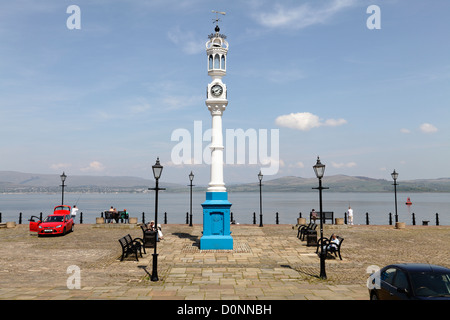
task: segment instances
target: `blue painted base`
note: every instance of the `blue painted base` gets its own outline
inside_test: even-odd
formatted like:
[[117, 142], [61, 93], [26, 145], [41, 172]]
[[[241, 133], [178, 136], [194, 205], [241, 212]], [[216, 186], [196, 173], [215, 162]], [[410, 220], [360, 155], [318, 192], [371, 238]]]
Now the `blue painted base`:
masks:
[[230, 236], [203, 236], [200, 240], [200, 250], [233, 250], [233, 238]]
[[227, 192], [206, 192], [206, 201], [202, 204], [203, 210], [203, 235], [200, 241], [200, 250], [233, 250], [233, 238], [231, 237], [230, 224], [230, 209], [232, 204], [228, 200], [228, 196]]

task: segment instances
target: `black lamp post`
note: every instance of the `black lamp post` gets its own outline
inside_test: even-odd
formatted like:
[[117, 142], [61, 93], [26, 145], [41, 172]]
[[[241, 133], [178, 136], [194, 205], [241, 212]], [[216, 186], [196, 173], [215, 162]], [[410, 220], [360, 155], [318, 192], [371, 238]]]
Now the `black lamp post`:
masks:
[[190, 174], [189, 173], [190, 185], [190, 221], [189, 226], [193, 227], [192, 220], [192, 192], [193, 184], [192, 184], [194, 177], [194, 173], [193, 175], [192, 170]]
[[[323, 219], [324, 217], [322, 205], [322, 190], [330, 188], [322, 187], [322, 179], [324, 175], [325, 167], [325, 165], [320, 162], [320, 158], [318, 156], [316, 165], [313, 166], [313, 168], [317, 178], [319, 179], [319, 187], [317, 188], [312, 188], [314, 189], [318, 189], [319, 191], [320, 218], [320, 239], [324, 238], [323, 237]], [[326, 274], [325, 265], [325, 254], [322, 241], [321, 240], [319, 241], [320, 245], [320, 277], [321, 279], [325, 279], [327, 278]]]
[[151, 281], [157, 281], [159, 280], [157, 270], [157, 259], [158, 255], [157, 253], [158, 231], [157, 227], [158, 225], [157, 221], [158, 215], [158, 191], [161, 190], [165, 190], [165, 188], [159, 188], [159, 179], [161, 175], [163, 168], [164, 167], [160, 165], [159, 156], [156, 161], [155, 165], [152, 166], [153, 174], [156, 181], [156, 187], [154, 188], [149, 188], [149, 190], [155, 190], [156, 194], [155, 195], [155, 228], [156, 226], [155, 238], [153, 258], [153, 266], [151, 278]]
[[262, 223], [263, 218], [262, 213], [262, 184], [263, 174], [262, 176], [261, 170], [258, 175], [259, 182], [260, 196], [260, 222], [259, 227], [263, 227], [263, 221]]
[[395, 222], [398, 222], [397, 202], [397, 193], [396, 188], [398, 184], [397, 183], [398, 173], [394, 170], [392, 174], [391, 172], [391, 175], [394, 181], [394, 185], [395, 199]]
[[63, 171], [63, 174], [61, 175], [60, 176], [62, 183], [61, 188], [62, 186], [62, 200], [61, 205], [65, 204], [64, 203], [64, 195], [65, 181], [67, 177]]

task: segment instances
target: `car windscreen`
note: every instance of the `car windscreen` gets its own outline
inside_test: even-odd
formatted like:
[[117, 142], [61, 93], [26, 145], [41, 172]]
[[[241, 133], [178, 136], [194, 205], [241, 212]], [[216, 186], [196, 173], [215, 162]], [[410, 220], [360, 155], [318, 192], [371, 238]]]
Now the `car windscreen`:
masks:
[[415, 273], [410, 273], [410, 277], [412, 285], [414, 291], [417, 296], [432, 297], [450, 297], [450, 273], [423, 272], [413, 272]]
[[63, 222], [64, 218], [64, 216], [49, 216], [45, 218], [44, 222]]
[[70, 208], [65, 206], [59, 206], [55, 207], [54, 211], [59, 211], [61, 210], [70, 211]]

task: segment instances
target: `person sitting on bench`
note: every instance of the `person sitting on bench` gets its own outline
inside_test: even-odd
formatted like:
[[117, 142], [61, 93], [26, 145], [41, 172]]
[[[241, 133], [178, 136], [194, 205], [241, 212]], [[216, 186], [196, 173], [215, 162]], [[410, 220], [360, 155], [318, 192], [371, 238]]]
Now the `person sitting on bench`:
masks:
[[339, 240], [335, 234], [333, 233], [330, 238], [330, 243], [328, 245], [324, 245], [323, 248], [324, 250], [329, 251], [338, 250]]

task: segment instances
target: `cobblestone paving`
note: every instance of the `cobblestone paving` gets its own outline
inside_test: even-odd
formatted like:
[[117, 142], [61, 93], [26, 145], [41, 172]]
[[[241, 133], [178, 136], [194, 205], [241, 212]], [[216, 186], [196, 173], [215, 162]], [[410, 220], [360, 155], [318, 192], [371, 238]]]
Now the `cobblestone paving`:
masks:
[[[393, 244], [402, 240], [409, 246], [416, 235], [429, 239], [449, 239], [450, 227], [418, 227], [396, 230], [389, 226], [372, 227], [360, 226], [338, 228], [331, 226], [325, 227], [325, 234], [337, 232], [346, 238], [343, 247], [343, 261], [329, 257], [326, 262], [328, 281], [318, 279], [319, 261], [314, 248], [296, 238], [297, 232], [289, 225], [268, 225], [261, 228], [253, 225], [232, 225], [232, 234], [235, 244], [234, 249], [229, 251], [199, 250], [202, 225], [163, 225], [164, 239], [158, 243], [158, 282], [148, 281], [152, 270], [152, 248], [147, 248], [146, 253], [136, 261], [131, 256], [120, 262], [121, 251], [118, 239], [129, 233], [133, 238], [142, 236], [142, 229], [119, 225], [76, 225], [74, 232], [62, 237], [39, 237], [28, 231], [28, 225], [20, 225], [10, 229], [0, 229], [0, 299], [158, 299], [197, 300], [240, 299], [291, 300], [331, 299], [368, 300], [365, 271], [368, 266], [400, 261], [415, 262], [420, 258], [429, 262], [450, 266], [448, 255], [439, 254], [433, 248], [436, 242], [426, 242], [412, 249], [406, 248], [395, 250]], [[81, 269], [81, 289], [68, 289], [67, 282], [69, 276], [67, 268], [74, 265]], [[377, 239], [391, 238], [389, 250], [380, 250], [380, 246], [365, 247]]]

